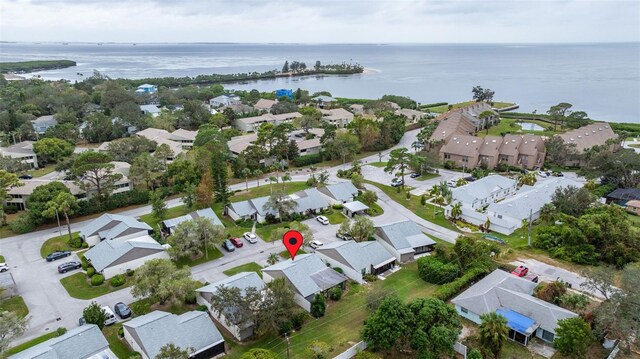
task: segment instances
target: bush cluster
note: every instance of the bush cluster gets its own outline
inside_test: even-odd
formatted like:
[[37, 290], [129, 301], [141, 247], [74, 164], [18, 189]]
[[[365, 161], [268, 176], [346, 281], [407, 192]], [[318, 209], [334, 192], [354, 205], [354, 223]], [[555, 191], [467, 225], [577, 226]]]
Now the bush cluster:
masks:
[[293, 160], [294, 165], [297, 167], [302, 167], [322, 162], [322, 158], [321, 154], [313, 154], [309, 155], [303, 155], [298, 157]]
[[93, 277], [96, 273], [96, 272], [95, 268], [91, 267], [89, 267], [86, 269], [87, 273], [87, 277]]
[[484, 275], [488, 273], [489, 269], [485, 267], [473, 267], [468, 269], [462, 277], [458, 278], [452, 282], [443, 285], [439, 287], [434, 295], [435, 298], [445, 301], [449, 299], [455, 295], [459, 292], [472, 281], [479, 277]]
[[339, 287], [333, 287], [329, 292], [329, 296], [331, 300], [337, 301], [341, 299], [343, 292], [343, 290]]
[[131, 191], [113, 194], [99, 202], [97, 198], [93, 197], [85, 201], [78, 201], [79, 209], [77, 212], [77, 216], [91, 215], [90, 214], [107, 212], [115, 209], [132, 205], [136, 205], [147, 204], [149, 201], [149, 192], [147, 191], [133, 190]]
[[113, 287], [117, 287], [121, 286], [125, 284], [126, 280], [125, 276], [121, 274], [119, 274], [110, 279], [110, 285]]
[[333, 209], [338, 210], [342, 210], [344, 208], [343, 204], [339, 203], [340, 204], [333, 204], [332, 207]]
[[151, 305], [148, 301], [144, 300], [143, 300], [132, 303], [130, 307], [134, 314], [138, 316], [144, 315], [150, 313], [151, 309]]
[[16, 219], [10, 222], [9, 225], [12, 231], [18, 234], [22, 234], [32, 232], [35, 228], [35, 224], [31, 217], [26, 213], [24, 213], [19, 215]]
[[77, 235], [73, 236], [68, 241], [69, 246], [73, 248], [81, 248], [83, 243], [82, 239]]
[[98, 286], [103, 284], [105, 279], [103, 275], [99, 274], [94, 274], [91, 278], [91, 285], [94, 286]]
[[318, 293], [319, 294], [316, 294], [311, 304], [310, 311], [312, 316], [316, 318], [319, 318], [325, 315], [326, 304], [324, 296], [322, 294]]
[[450, 282], [457, 278], [460, 272], [460, 268], [455, 263], [445, 263], [433, 256], [428, 256], [417, 259], [419, 277], [420, 276], [424, 281], [435, 284], [442, 284]]

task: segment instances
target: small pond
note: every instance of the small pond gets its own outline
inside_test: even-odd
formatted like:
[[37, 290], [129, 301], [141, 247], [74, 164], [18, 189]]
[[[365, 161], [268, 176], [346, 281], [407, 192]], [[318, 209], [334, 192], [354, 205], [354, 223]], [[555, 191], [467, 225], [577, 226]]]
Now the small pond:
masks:
[[541, 132], [545, 130], [545, 128], [534, 123], [520, 122], [519, 125], [523, 130], [532, 131], [541, 131]]

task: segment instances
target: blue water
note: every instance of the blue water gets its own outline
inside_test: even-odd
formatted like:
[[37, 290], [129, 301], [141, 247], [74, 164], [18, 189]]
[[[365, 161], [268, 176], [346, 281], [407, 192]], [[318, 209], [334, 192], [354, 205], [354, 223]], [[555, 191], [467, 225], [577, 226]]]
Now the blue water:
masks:
[[279, 88], [304, 88], [312, 92], [326, 90], [337, 96], [361, 98], [376, 98], [388, 93], [409, 96], [422, 103], [447, 101], [451, 103], [470, 99], [472, 86], [479, 85], [495, 90], [495, 100], [519, 103], [522, 111], [545, 112], [552, 105], [562, 102], [573, 103], [574, 109], [586, 111], [594, 119], [625, 122], [640, 122], [640, 43], [622, 44], [554, 45], [310, 45], [276, 44], [106, 44], [2, 43], [0, 47], [0, 61], [11, 61], [49, 59], [69, 59], [78, 62], [78, 67], [37, 73], [44, 78], [77, 80], [90, 75], [96, 69], [111, 77], [132, 78], [263, 71], [282, 67], [285, 60], [298, 60], [313, 65], [317, 59], [324, 63], [358, 62], [368, 69], [366, 74], [350, 76], [332, 76], [276, 79], [240, 84], [228, 84], [227, 88], [269, 91]]

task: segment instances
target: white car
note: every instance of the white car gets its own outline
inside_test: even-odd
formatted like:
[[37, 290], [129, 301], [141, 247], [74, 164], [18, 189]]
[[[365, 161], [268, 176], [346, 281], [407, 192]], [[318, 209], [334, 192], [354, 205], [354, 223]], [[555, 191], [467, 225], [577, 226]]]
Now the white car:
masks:
[[0, 263], [0, 273], [3, 272], [5, 272], [9, 270], [9, 266], [5, 263]]
[[319, 247], [323, 246], [323, 243], [321, 241], [317, 240], [314, 240], [310, 242], [310, 247], [314, 249], [318, 248]]
[[317, 218], [316, 216], [317, 221], [324, 225], [328, 225], [329, 223], [329, 221], [327, 217], [323, 216], [318, 216]]
[[455, 188], [457, 187], [457, 181], [458, 180], [452, 179], [448, 181], [447, 184], [448, 187]]
[[106, 319], [104, 323], [105, 326], [108, 326], [113, 324], [117, 322], [117, 319], [115, 315], [109, 306], [103, 306], [102, 308], [106, 314]]
[[243, 234], [243, 236], [249, 243], [253, 244], [257, 243], [257, 237], [254, 233], [248, 232], [247, 232]]
[[548, 174], [546, 172], [542, 171], [538, 171], [538, 175], [543, 178], [547, 178], [548, 176]]

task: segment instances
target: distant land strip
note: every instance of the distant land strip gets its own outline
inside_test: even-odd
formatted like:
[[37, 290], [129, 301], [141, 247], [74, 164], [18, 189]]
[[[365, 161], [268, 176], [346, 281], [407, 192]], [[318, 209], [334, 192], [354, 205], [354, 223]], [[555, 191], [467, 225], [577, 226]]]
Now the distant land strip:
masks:
[[59, 69], [65, 68], [72, 67], [77, 65], [75, 61], [67, 60], [44, 60], [42, 61], [34, 61], [12, 62], [0, 62], [0, 73], [25, 73], [48, 70]]

